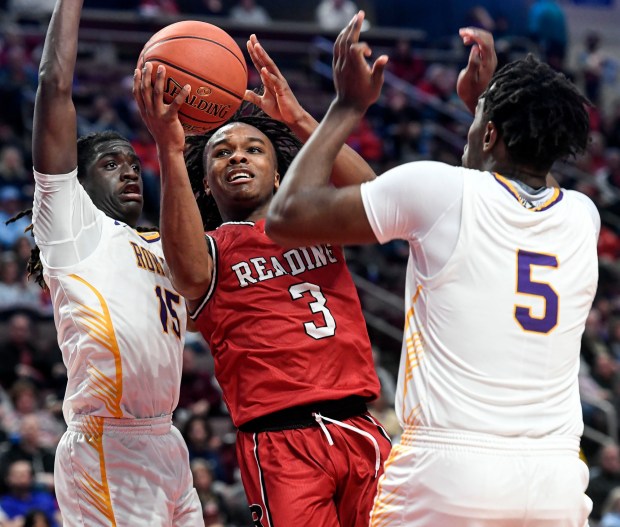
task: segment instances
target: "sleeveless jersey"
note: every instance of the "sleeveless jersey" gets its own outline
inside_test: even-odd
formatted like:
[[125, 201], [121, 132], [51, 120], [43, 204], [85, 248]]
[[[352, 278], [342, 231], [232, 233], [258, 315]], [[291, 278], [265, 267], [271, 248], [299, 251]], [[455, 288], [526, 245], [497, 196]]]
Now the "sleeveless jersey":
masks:
[[[114, 220], [97, 210], [96, 217], [101, 229], [101, 237], [93, 253], [77, 264], [63, 268], [49, 268], [44, 257], [45, 245], [41, 246], [45, 281], [50, 289], [59, 344], [69, 374], [63, 408], [65, 420], [70, 423], [74, 414], [121, 418], [145, 418], [171, 414], [178, 402], [185, 328], [187, 317], [184, 299], [177, 294], [171, 284], [158, 233], [139, 233], [125, 224]], [[82, 207], [95, 207], [78, 182], [74, 181], [74, 190]], [[35, 222], [42, 213], [35, 198]]]
[[416, 426], [463, 430], [509, 436], [541, 437], [550, 434], [579, 436], [583, 430], [578, 381], [580, 341], [597, 286], [598, 270], [595, 226], [586, 205], [574, 192], [556, 189], [550, 199], [534, 208], [526, 208], [521, 202], [518, 191], [506, 178], [477, 171], [467, 171], [464, 180], [460, 231], [454, 252], [443, 269], [433, 276], [423, 276], [410, 255], [407, 274], [405, 335], [399, 375], [396, 408], [401, 424], [414, 430]]
[[374, 368], [370, 344], [359, 300], [341, 248], [325, 245], [285, 249], [277, 245], [264, 233], [264, 219], [257, 222], [226, 223], [206, 235], [214, 263], [214, 271], [211, 287], [203, 301], [191, 316], [209, 344], [214, 358], [215, 373], [235, 425], [239, 426], [253, 419], [287, 408], [314, 402], [340, 399], [352, 395], [358, 395], [370, 400], [378, 396], [379, 384]]

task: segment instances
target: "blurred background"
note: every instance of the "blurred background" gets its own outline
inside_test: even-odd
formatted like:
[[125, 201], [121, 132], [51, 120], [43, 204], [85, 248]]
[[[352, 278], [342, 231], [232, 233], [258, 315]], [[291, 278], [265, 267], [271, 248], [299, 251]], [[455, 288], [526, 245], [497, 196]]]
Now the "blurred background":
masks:
[[[553, 172], [560, 185], [587, 193], [599, 207], [603, 224], [599, 241], [600, 287], [583, 336], [580, 381], [585, 428], [581, 451], [592, 473], [588, 493], [594, 501], [591, 527], [620, 527], [620, 449], [618, 445], [620, 398], [620, 77], [620, 0], [435, 0], [431, 3], [402, 0], [85, 0], [74, 90], [80, 134], [112, 128], [130, 139], [142, 161], [145, 190], [144, 226], [158, 224], [159, 176], [156, 149], [141, 121], [131, 94], [133, 70], [141, 48], [154, 32], [175, 21], [194, 18], [216, 24], [230, 33], [244, 51], [248, 36], [254, 32], [282, 70], [302, 105], [319, 120], [332, 99], [331, 47], [336, 35], [360, 7], [366, 11], [368, 21], [363, 37], [371, 44], [374, 54], [388, 53], [390, 61], [382, 96], [347, 142], [379, 172], [408, 161], [431, 159], [459, 165], [471, 117], [455, 93], [456, 78], [469, 53], [458, 37], [457, 28], [468, 25], [485, 28], [494, 34], [500, 65], [531, 52], [571, 78], [592, 101], [590, 146], [584, 156], [555, 166]], [[26, 264], [33, 244], [28, 216], [6, 226], [5, 221], [31, 205], [33, 190], [31, 150], [32, 115], [40, 53], [54, 0], [0, 0], [0, 526], [61, 525], [54, 500], [52, 476], [55, 446], [65, 427], [60, 410], [67, 376], [57, 344], [48, 294], [27, 278]], [[185, 348], [181, 399], [174, 419], [188, 442], [195, 482], [202, 501], [206, 526], [235, 527], [251, 524], [235, 460], [235, 434], [215, 379], [208, 346], [198, 334], [189, 334]], [[402, 339], [404, 278], [408, 249], [406, 243], [394, 242], [385, 245], [347, 248], [348, 261], [361, 297], [383, 391], [372, 410], [396, 440], [400, 434], [393, 410], [395, 380]], [[18, 517], [2, 508], [16, 502], [29, 504]], [[251, 88], [257, 87], [260, 80], [249, 62]]]

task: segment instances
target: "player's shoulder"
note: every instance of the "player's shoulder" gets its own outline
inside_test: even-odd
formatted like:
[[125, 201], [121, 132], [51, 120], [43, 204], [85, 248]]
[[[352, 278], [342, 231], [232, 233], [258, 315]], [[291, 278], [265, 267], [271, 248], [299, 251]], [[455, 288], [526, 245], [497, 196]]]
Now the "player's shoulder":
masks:
[[578, 191], [562, 189], [566, 199], [577, 207], [581, 208], [586, 215], [590, 217], [598, 234], [601, 222], [600, 218], [600, 214], [594, 202], [586, 195]]
[[459, 166], [448, 165], [450, 164], [437, 161], [424, 160], [422, 161], [414, 161], [402, 164], [388, 170], [381, 176], [400, 177], [414, 177], [418, 176], [429, 177], [435, 177], [458, 178], [463, 177], [465, 172], [469, 170]]

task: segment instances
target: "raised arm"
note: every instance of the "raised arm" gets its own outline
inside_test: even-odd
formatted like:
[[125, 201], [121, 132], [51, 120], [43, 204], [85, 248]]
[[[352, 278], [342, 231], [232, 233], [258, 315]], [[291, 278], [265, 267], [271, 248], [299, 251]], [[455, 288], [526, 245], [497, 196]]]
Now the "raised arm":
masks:
[[171, 271], [173, 284], [177, 291], [189, 301], [191, 307], [192, 301], [200, 299], [207, 291], [211, 282], [213, 262], [207, 248], [201, 216], [192, 190], [183, 154], [185, 143], [184, 131], [178, 117], [178, 110], [189, 93], [189, 86], [185, 86], [170, 105], [163, 102], [165, 66], [159, 66], [155, 83], [151, 82], [153, 64], [147, 63], [142, 71], [135, 70], [133, 91], [142, 117], [157, 145], [161, 174], [161, 188], [162, 192], [160, 224], [162, 243], [166, 260]]
[[277, 242], [287, 245], [322, 242], [343, 243], [371, 243], [377, 241], [367, 218], [362, 201], [359, 185], [355, 185], [334, 189], [329, 186], [329, 178], [334, 162], [346, 139], [361, 119], [368, 107], [378, 99], [383, 81], [383, 73], [387, 60], [386, 56], [378, 57], [370, 67], [366, 60], [371, 55], [370, 48], [358, 40], [365, 13], [359, 12], [339, 35], [334, 46], [334, 81], [337, 95], [319, 126], [294, 160], [271, 204], [267, 219], [267, 232]]
[[497, 67], [497, 58], [492, 34], [479, 28], [468, 27], [458, 30], [465, 45], [471, 45], [467, 66], [459, 74], [457, 81], [457, 94], [473, 115], [479, 98], [487, 87]]
[[[261, 96], [252, 91], [246, 91], [246, 99], [260, 108], [271, 117], [286, 123], [302, 142], [306, 142], [319, 124], [299, 103], [285, 78], [273, 60], [259, 42], [253, 33], [247, 43], [248, 52], [256, 69], [259, 73], [265, 90]], [[363, 158], [349, 146], [344, 144], [336, 158], [331, 175], [331, 182], [337, 187], [360, 183], [374, 179], [376, 176], [373, 170]]]
[[47, 174], [66, 174], [77, 167], [77, 132], [76, 113], [72, 98], [72, 86], [76, 60], [79, 23], [83, 0], [57, 0], [48, 28], [39, 69], [39, 81], [34, 111], [33, 136], [33, 163], [36, 171]]

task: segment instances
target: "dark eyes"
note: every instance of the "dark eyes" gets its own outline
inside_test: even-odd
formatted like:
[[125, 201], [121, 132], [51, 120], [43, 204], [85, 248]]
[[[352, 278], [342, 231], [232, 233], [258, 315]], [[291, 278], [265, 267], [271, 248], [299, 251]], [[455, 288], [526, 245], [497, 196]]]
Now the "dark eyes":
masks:
[[[115, 170], [119, 166], [117, 162], [113, 161], [109, 161], [104, 164], [104, 168], [107, 170]], [[140, 174], [141, 168], [140, 164], [135, 163], [131, 165], [132, 169], [136, 172]]]
[[[214, 157], [218, 158], [222, 157], [226, 157], [232, 155], [232, 150], [228, 149], [219, 149], [221, 150], [217, 150], [214, 154]], [[259, 147], [255, 146], [251, 146], [246, 149], [247, 153], [254, 154], [258, 154], [263, 153], [263, 149]]]

